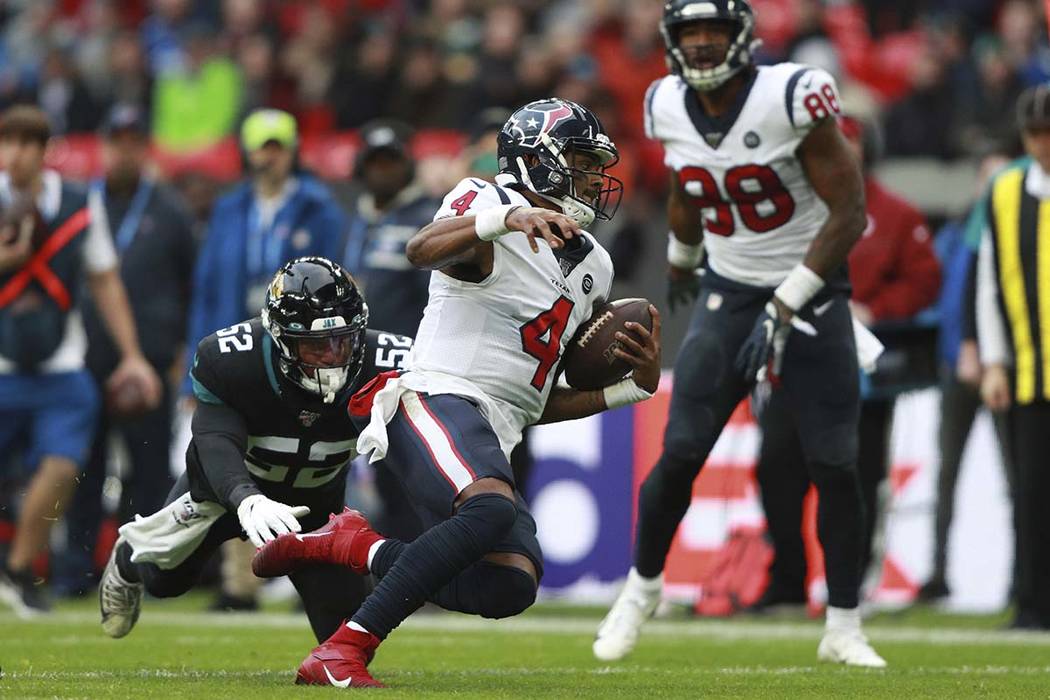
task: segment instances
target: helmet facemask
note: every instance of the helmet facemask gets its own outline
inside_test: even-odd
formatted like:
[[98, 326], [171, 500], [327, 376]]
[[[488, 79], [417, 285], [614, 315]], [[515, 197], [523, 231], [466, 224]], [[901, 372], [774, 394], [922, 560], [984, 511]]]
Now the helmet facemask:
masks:
[[[671, 71], [679, 75], [693, 89], [704, 92], [715, 90], [725, 84], [728, 80], [751, 64], [753, 51], [762, 43], [753, 38], [754, 18], [749, 12], [741, 12], [729, 17], [718, 15], [707, 17], [700, 16], [685, 22], [661, 23], [661, 31], [666, 45], [668, 65]], [[730, 26], [730, 42], [724, 56], [717, 65], [704, 68], [696, 67], [697, 59], [706, 57], [703, 46], [684, 50], [679, 42], [682, 29], [695, 22], [721, 22]]]
[[349, 324], [342, 316], [315, 319], [310, 329], [281, 328], [270, 322], [268, 313], [264, 310], [263, 323], [271, 334], [280, 351], [279, 363], [281, 372], [291, 381], [311, 393], [321, 396], [325, 403], [332, 403], [343, 388], [355, 382], [363, 364], [367, 316], [351, 319]]
[[326, 404], [334, 403], [339, 392], [355, 383], [363, 365], [368, 314], [368, 309], [352, 277], [339, 265], [321, 257], [302, 257], [289, 262], [277, 272], [269, 288], [261, 316], [262, 325], [272, 339], [277, 350], [277, 363], [281, 376], [310, 393], [320, 396]]
[[[618, 152], [610, 139], [602, 133], [592, 139], [573, 138], [567, 139], [556, 139], [545, 133], [540, 136], [540, 143], [533, 158], [519, 156], [516, 160], [519, 180], [530, 190], [555, 204], [582, 228], [590, 226], [594, 220], [610, 220], [615, 214], [621, 202], [623, 191], [623, 182], [605, 171], [619, 161]], [[583, 190], [579, 183], [588, 183], [593, 180], [595, 184]], [[579, 160], [590, 160], [586, 167], [578, 167]]]

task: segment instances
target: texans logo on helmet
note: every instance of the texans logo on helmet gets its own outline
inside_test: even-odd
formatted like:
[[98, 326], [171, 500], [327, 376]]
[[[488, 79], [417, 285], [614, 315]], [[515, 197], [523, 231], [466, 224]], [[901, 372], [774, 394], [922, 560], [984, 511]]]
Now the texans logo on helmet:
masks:
[[562, 105], [555, 109], [545, 113], [545, 120], [540, 133], [547, 133], [553, 129], [555, 125], [561, 121], [573, 118], [573, 112], [568, 106]]
[[574, 117], [571, 108], [562, 104], [558, 104], [547, 110], [539, 109], [530, 110], [523, 126], [520, 119], [512, 119], [511, 125], [518, 138], [525, 139], [531, 134], [535, 134], [534, 139], [538, 144], [540, 135], [551, 132], [557, 124], [563, 121], [570, 120]]

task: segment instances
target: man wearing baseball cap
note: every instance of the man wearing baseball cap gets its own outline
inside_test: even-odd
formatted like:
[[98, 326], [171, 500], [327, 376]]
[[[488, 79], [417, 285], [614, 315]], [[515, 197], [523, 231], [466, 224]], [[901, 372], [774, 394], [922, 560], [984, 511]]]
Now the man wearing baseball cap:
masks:
[[429, 272], [417, 270], [409, 264], [405, 255], [405, 245], [414, 232], [430, 221], [439, 203], [427, 194], [415, 178], [415, 162], [409, 150], [410, 128], [398, 122], [383, 121], [367, 124], [361, 131], [361, 148], [356, 159], [354, 177], [361, 188], [350, 223], [343, 262], [368, 295], [371, 318], [382, 327], [399, 334], [414, 336], [428, 298]]
[[276, 109], [261, 109], [251, 113], [243, 122], [240, 135], [249, 177], [216, 202], [197, 264], [188, 335], [190, 361], [198, 341], [213, 332], [251, 316], [262, 306], [266, 285], [280, 266], [289, 259], [311, 254], [338, 259], [338, 248], [345, 231], [345, 217], [326, 186], [317, 179], [297, 168], [298, 140], [297, 124], [292, 114]]
[[[266, 288], [278, 268], [292, 258], [315, 255], [339, 260], [346, 229], [345, 215], [324, 183], [298, 167], [298, 130], [295, 118], [285, 111], [267, 108], [254, 111], [245, 118], [239, 135], [248, 177], [215, 202], [196, 265], [187, 337], [186, 369], [191, 368], [198, 342], [209, 334], [256, 315], [264, 302]], [[248, 569], [252, 548], [241, 549], [235, 539], [222, 548], [225, 557], [223, 592], [216, 606], [222, 609], [252, 609], [255, 605], [254, 595], [257, 588]], [[183, 384], [184, 412], [192, 408], [192, 388], [188, 373]]]
[[[90, 185], [103, 205], [100, 215], [104, 217], [119, 260], [120, 274], [127, 292], [144, 357], [162, 380], [162, 398], [156, 407], [147, 411], [135, 392], [121, 388], [107, 393], [86, 466], [67, 516], [67, 549], [54, 563], [54, 590], [60, 594], [82, 594], [91, 588], [94, 577], [94, 548], [102, 515], [102, 493], [112, 433], [120, 434], [127, 449], [131, 468], [122, 474], [123, 487], [117, 515], [121, 523], [131, 520], [135, 513], [151, 513], [161, 507], [173, 482], [169, 462], [172, 414], [172, 389], [167, 379], [185, 341], [186, 319], [196, 246], [185, 203], [173, 189], [155, 180], [149, 168], [149, 137], [146, 118], [140, 106], [118, 103], [107, 116], [99, 133], [104, 174]], [[88, 341], [86, 366], [100, 388], [115, 366], [119, 357], [95, 305], [87, 302], [82, 310]]]
[[[417, 269], [408, 262], [405, 252], [407, 241], [432, 218], [440, 202], [429, 196], [415, 178], [415, 162], [410, 150], [411, 129], [406, 125], [395, 121], [376, 121], [365, 125], [360, 132], [361, 144], [355, 163], [354, 179], [361, 188], [350, 221], [343, 257], [344, 266], [352, 273], [368, 299], [371, 323], [395, 333], [410, 336], [415, 335], [428, 299], [430, 272]], [[395, 478], [388, 470], [380, 469], [375, 472], [376, 486], [382, 505], [376, 526], [393, 536], [414, 539], [422, 528]]]

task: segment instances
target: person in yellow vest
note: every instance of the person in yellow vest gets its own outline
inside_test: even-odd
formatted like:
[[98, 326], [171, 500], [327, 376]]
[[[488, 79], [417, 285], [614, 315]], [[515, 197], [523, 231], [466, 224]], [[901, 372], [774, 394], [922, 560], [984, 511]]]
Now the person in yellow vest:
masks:
[[1026, 90], [1018, 100], [1018, 120], [1028, 158], [1016, 163], [996, 176], [992, 183], [978, 263], [977, 298], [978, 343], [982, 368], [981, 395], [989, 410], [1006, 413], [1018, 479], [1015, 520], [1017, 531], [1017, 612], [1013, 627], [1050, 630], [1050, 512], [1044, 502], [1050, 490], [1050, 470], [1045, 462], [1050, 430], [1050, 86], [1042, 85]]

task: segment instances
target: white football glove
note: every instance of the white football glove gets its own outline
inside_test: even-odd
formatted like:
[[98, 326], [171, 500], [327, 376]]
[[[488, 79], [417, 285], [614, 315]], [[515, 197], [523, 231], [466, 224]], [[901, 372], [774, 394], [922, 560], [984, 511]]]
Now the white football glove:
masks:
[[272, 500], [261, 494], [253, 494], [243, 499], [237, 509], [237, 515], [242, 528], [252, 543], [258, 548], [280, 535], [302, 531], [298, 518], [307, 515], [311, 509], [306, 506], [290, 506]]

